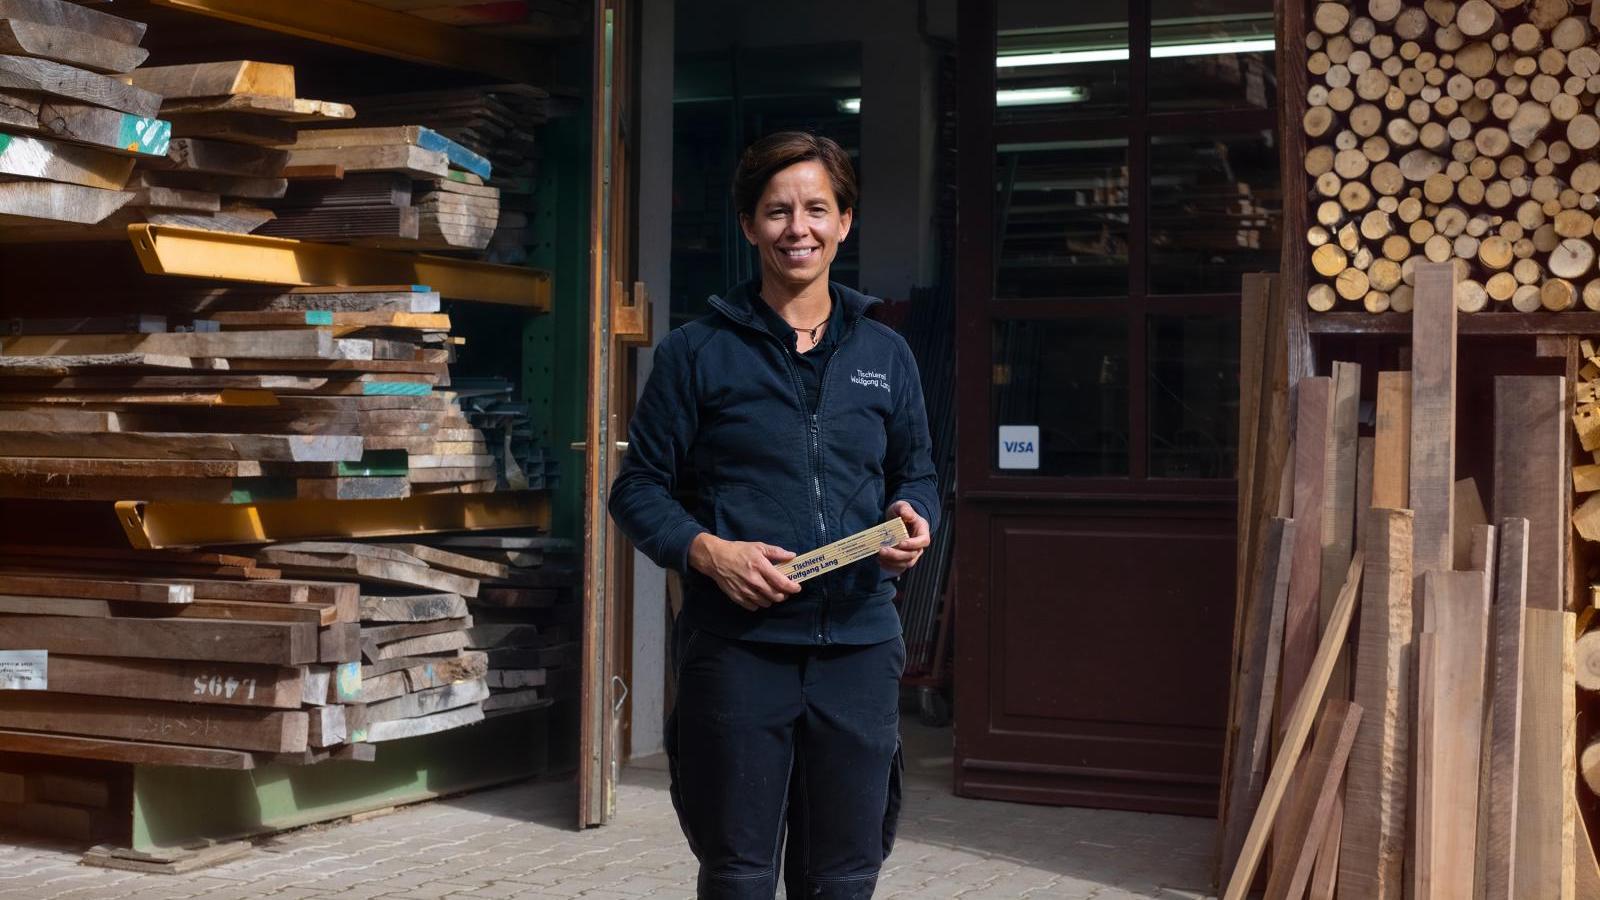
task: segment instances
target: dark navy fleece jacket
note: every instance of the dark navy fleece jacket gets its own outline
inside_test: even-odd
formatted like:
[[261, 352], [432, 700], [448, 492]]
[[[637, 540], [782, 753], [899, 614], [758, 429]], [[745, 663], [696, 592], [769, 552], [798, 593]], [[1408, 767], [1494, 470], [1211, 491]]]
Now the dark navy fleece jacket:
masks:
[[[886, 520], [887, 507], [904, 498], [933, 526], [940, 512], [925, 409], [918, 371], [909, 347], [897, 333], [863, 315], [877, 300], [835, 283], [829, 287], [843, 314], [837, 348], [825, 368], [815, 414], [807, 406], [795, 360], [754, 311], [760, 285], [753, 281], [738, 285], [724, 298], [709, 298], [714, 312], [670, 332], [655, 351], [651, 373], [632, 420], [629, 449], [607, 501], [613, 519], [646, 557], [685, 574], [685, 613], [690, 624], [727, 638], [794, 644], [871, 644], [894, 638], [901, 632], [891, 579], [873, 557], [803, 583], [803, 591], [767, 609], [747, 611], [725, 596], [712, 580], [688, 566], [688, 546], [704, 531], [734, 541], [759, 541], [801, 554]], [[673, 494], [682, 478], [698, 487], [688, 509]]]

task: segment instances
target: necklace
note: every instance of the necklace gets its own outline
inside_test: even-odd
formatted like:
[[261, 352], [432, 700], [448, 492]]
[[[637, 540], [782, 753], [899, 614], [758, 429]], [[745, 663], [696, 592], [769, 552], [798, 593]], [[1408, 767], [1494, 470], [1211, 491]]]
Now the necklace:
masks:
[[807, 333], [810, 340], [813, 345], [818, 343], [817, 331], [825, 326], [831, 317], [831, 308], [829, 317], [820, 322], [816, 325], [809, 328], [796, 328], [796, 333], [803, 331]]

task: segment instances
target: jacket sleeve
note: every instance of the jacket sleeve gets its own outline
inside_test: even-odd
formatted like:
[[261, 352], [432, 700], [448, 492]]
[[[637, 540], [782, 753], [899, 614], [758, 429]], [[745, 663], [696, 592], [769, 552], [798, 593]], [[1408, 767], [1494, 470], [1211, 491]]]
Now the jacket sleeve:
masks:
[[698, 408], [691, 360], [684, 333], [673, 330], [655, 351], [653, 367], [632, 419], [629, 431], [629, 448], [617, 477], [612, 483], [608, 506], [612, 518], [637, 548], [660, 567], [687, 571], [689, 545], [706, 529], [671, 495], [698, 431]]
[[906, 500], [928, 521], [930, 533], [937, 528], [941, 511], [937, 474], [932, 458], [931, 440], [919, 371], [914, 357], [904, 341], [899, 340], [899, 350], [903, 363], [898, 400], [889, 429], [885, 465], [885, 495], [890, 506], [900, 500]]

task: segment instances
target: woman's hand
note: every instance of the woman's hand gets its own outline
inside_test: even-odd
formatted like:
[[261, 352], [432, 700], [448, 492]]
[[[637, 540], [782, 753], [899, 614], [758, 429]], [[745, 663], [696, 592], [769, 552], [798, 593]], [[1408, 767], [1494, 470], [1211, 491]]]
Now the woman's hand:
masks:
[[771, 606], [802, 590], [801, 585], [778, 572], [773, 564], [786, 562], [794, 558], [794, 552], [762, 543], [727, 541], [708, 533], [703, 533], [694, 539], [689, 552], [689, 563], [698, 571], [713, 579], [725, 594], [741, 607], [751, 611]]
[[887, 512], [889, 516], [899, 516], [905, 523], [909, 537], [898, 543], [881, 549], [878, 555], [880, 566], [898, 577], [917, 563], [931, 540], [927, 521], [919, 515], [908, 501], [900, 500], [891, 505]]

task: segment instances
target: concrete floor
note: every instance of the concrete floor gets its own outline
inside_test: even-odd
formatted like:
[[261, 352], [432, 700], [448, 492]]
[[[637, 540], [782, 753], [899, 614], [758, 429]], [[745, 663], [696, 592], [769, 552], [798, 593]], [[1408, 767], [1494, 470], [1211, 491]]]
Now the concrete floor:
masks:
[[[662, 758], [640, 760], [623, 771], [616, 821], [603, 828], [575, 831], [576, 790], [571, 782], [532, 782], [416, 805], [379, 818], [301, 830], [266, 839], [250, 857], [182, 876], [139, 875], [77, 865], [82, 848], [0, 834], [0, 898], [7, 900], [181, 900], [252, 900], [498, 898], [694, 898], [695, 863], [683, 842], [670, 802]], [[1205, 819], [1044, 807], [961, 799], [950, 795], [950, 730], [925, 728], [906, 720], [908, 794], [898, 842], [880, 881], [877, 898], [1105, 900], [1207, 897], [1214, 821]]]

